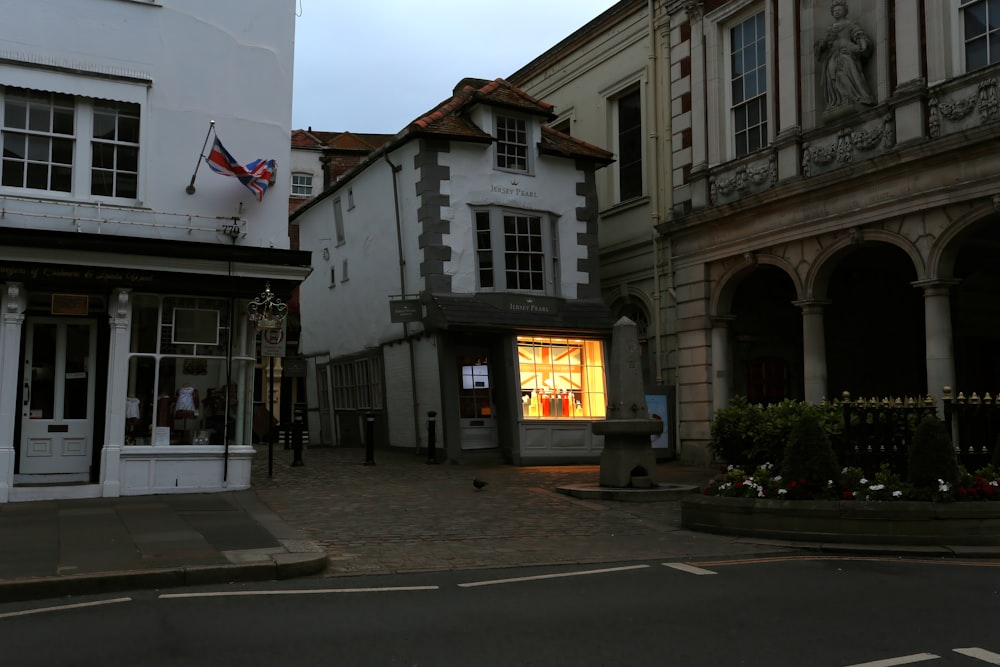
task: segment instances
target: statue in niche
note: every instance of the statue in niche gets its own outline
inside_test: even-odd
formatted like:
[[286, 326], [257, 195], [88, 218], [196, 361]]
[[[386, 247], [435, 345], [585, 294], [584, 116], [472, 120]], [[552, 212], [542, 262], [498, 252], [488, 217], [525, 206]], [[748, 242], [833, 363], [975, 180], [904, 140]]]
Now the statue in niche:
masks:
[[874, 105], [874, 100], [869, 90], [863, 69], [864, 62], [870, 54], [872, 47], [871, 40], [863, 29], [857, 22], [847, 19], [848, 9], [846, 0], [833, 0], [830, 11], [835, 20], [828, 28], [824, 37], [815, 43], [815, 54], [821, 64], [828, 111], [847, 105], [857, 104]]

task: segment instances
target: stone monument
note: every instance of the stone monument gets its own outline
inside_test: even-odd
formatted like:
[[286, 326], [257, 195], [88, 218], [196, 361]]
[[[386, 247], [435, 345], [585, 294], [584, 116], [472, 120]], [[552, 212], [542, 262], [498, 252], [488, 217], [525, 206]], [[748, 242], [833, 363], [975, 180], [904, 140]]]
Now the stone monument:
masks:
[[604, 436], [604, 445], [600, 460], [600, 473], [599, 482], [602, 487], [636, 487], [641, 488], [656, 487], [656, 460], [651, 437], [662, 433], [664, 422], [650, 417], [646, 406], [636, 323], [623, 316], [613, 327], [610, 359], [606, 373], [608, 389], [608, 403], [605, 421], [592, 423], [592, 433]]

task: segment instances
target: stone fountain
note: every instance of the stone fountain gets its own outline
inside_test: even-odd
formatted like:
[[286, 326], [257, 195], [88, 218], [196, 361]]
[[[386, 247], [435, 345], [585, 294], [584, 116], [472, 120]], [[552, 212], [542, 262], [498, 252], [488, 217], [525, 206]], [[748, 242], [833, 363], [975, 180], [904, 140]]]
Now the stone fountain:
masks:
[[592, 433], [605, 437], [600, 462], [599, 486], [617, 488], [657, 488], [655, 453], [650, 438], [663, 432], [663, 421], [650, 418], [646, 404], [636, 323], [623, 316], [613, 327], [610, 361], [607, 368], [608, 407], [605, 421], [592, 423]]

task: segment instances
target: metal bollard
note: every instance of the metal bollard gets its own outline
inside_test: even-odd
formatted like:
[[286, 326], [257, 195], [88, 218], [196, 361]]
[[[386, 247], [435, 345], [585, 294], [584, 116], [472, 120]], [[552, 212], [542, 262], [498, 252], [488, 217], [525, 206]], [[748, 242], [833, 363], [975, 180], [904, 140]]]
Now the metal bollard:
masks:
[[366, 415], [365, 443], [366, 451], [366, 456], [365, 465], [375, 465], [374, 456], [374, 431], [375, 419], [374, 415], [370, 413]]
[[427, 464], [437, 464], [435, 439], [436, 435], [436, 411], [428, 411], [427, 436], [428, 440], [427, 449]]
[[293, 460], [291, 465], [294, 467], [303, 466], [304, 464], [302, 458], [304, 427], [301, 423], [295, 423], [290, 426], [289, 436], [291, 439], [291, 444], [293, 451]]

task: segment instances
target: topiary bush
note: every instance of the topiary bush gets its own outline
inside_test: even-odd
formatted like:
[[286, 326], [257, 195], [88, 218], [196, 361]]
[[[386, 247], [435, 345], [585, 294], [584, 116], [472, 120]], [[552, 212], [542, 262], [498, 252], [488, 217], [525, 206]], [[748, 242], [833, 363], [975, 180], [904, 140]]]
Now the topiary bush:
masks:
[[959, 468], [954, 447], [943, 422], [935, 416], [929, 415], [923, 418], [917, 427], [909, 446], [908, 455], [908, 481], [918, 490], [922, 490], [932, 494], [944, 485], [953, 485], [959, 480]]
[[817, 411], [810, 410], [800, 413], [789, 434], [781, 467], [782, 478], [786, 480], [789, 497], [826, 497], [836, 492], [840, 470], [834, 450]]
[[761, 406], [748, 404], [746, 397], [736, 396], [731, 399], [729, 405], [716, 413], [711, 425], [711, 440], [708, 447], [715, 458], [737, 466], [749, 465], [753, 457], [754, 445], [762, 418]]

